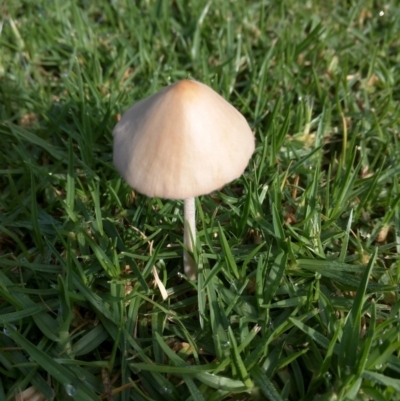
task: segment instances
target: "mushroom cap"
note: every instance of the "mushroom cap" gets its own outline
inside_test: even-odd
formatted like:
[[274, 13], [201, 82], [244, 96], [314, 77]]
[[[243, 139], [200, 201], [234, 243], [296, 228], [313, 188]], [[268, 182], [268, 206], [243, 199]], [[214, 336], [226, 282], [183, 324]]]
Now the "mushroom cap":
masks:
[[255, 147], [254, 135], [244, 117], [231, 105], [212, 89], [201, 83], [191, 80], [182, 80], [163, 89], [151, 96], [140, 101], [127, 110], [113, 130], [114, 142], [114, 165], [130, 186], [147, 196], [174, 199], [184, 199], [210, 193], [240, 176], [246, 167]]

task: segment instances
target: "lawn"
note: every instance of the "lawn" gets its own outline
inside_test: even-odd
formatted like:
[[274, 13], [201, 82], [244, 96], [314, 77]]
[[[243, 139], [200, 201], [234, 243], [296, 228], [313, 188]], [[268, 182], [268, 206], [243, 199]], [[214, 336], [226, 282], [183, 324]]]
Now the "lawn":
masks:
[[[97, 0], [5, 0], [0, 11], [0, 400], [14, 400], [17, 393], [34, 387], [42, 396], [36, 400], [193, 401], [243, 400], [298, 401], [327, 400], [400, 401], [400, 52], [400, 6], [396, 0], [378, 1], [214, 0]], [[243, 176], [214, 193], [197, 198], [197, 247], [194, 253], [200, 271], [197, 281], [189, 281], [182, 273], [183, 201], [149, 198], [129, 188], [112, 164], [112, 131], [121, 114], [132, 104], [171, 83], [190, 77], [210, 86], [244, 114], [255, 135], [256, 149]], [[161, 288], [165, 287], [169, 298], [163, 300]]]

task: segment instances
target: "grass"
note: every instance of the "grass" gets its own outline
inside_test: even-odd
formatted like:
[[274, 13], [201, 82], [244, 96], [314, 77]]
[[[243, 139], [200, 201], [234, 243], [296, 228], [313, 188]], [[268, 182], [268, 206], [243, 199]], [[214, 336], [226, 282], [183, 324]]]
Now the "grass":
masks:
[[[269, 1], [105, 1], [15, 1], [3, 3], [0, 30], [0, 327], [0, 400], [12, 400], [18, 392], [33, 386], [47, 399], [168, 401], [267, 400], [400, 400], [400, 259], [400, 146], [399, 142], [400, 58], [400, 8], [394, 0], [381, 5], [371, 0], [325, 2]], [[182, 201], [151, 199], [131, 191], [112, 166], [112, 130], [119, 114], [138, 100], [175, 81], [189, 76], [210, 85], [244, 113], [255, 133], [257, 149], [244, 175], [218, 192], [197, 199], [199, 281], [189, 283], [182, 275]], [[154, 265], [170, 297], [164, 302], [153, 276]]]

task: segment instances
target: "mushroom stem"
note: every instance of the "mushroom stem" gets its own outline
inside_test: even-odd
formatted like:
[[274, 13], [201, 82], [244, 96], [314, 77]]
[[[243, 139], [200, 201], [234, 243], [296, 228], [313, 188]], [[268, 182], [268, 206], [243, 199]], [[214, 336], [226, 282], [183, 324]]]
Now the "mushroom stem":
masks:
[[[189, 198], [184, 200], [184, 243], [187, 249], [192, 252], [196, 244], [196, 236], [195, 213], [195, 198]], [[191, 280], [196, 279], [198, 269], [196, 263], [186, 250], [184, 252], [184, 271], [187, 277]]]

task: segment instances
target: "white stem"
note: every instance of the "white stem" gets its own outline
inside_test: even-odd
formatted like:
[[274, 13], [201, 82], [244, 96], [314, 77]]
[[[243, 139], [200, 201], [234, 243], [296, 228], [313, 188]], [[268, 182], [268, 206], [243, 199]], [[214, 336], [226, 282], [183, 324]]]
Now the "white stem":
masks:
[[[195, 198], [184, 199], [184, 243], [187, 249], [192, 252], [196, 245], [196, 236], [195, 213]], [[184, 271], [187, 277], [191, 280], [197, 279], [197, 273], [198, 269], [196, 264], [192, 257], [187, 253], [189, 252], [184, 251]]]

